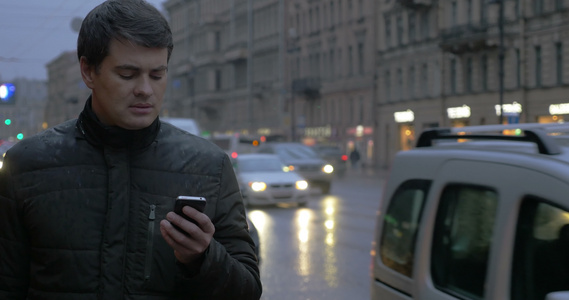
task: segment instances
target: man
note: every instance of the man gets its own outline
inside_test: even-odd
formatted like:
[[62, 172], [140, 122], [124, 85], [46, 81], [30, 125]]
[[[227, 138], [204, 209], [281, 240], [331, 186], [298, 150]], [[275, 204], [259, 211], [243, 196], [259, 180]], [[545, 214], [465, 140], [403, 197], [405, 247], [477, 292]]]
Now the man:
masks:
[[[92, 91], [78, 120], [68, 121], [18, 143], [6, 155], [0, 178], [0, 299], [104, 299], [260, 299], [261, 286], [253, 242], [248, 232], [243, 204], [231, 163], [223, 151], [205, 140], [160, 122], [158, 116], [166, 89], [168, 62], [173, 48], [171, 31], [166, 20], [154, 7], [142, 0], [108, 0], [91, 11], [84, 20], [78, 38], [78, 52], [83, 80]], [[175, 200], [178, 195], [205, 197], [207, 202], [204, 214], [187, 206], [183, 211], [195, 224], [172, 212]]]

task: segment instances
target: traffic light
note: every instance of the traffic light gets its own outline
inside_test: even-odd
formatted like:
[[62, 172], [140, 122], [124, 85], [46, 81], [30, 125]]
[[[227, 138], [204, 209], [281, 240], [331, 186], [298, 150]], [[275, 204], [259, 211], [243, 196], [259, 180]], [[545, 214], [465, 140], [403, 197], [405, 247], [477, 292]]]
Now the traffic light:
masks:
[[6, 124], [4, 125], [9, 125], [7, 126], [11, 125], [11, 119], [7, 118], [9, 119], [5, 119], [4, 123]]
[[24, 137], [23, 133], [18, 133], [16, 137], [17, 137], [18, 140], [22, 140]]

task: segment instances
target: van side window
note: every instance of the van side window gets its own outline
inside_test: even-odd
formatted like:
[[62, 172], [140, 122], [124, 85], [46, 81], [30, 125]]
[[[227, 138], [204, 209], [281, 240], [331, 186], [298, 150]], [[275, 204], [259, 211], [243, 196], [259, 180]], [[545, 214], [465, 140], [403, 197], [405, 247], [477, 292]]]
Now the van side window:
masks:
[[548, 293], [556, 291], [569, 291], [569, 210], [552, 205], [548, 200], [528, 195], [522, 202], [517, 226], [513, 260], [511, 298], [515, 300], [543, 300]]
[[417, 231], [424, 204], [431, 182], [426, 180], [411, 180], [405, 182], [397, 189], [392, 198], [386, 213], [384, 219], [380, 249], [380, 253], [383, 264], [392, 269], [406, 276], [412, 277], [413, 261]]
[[431, 270], [434, 284], [439, 289], [447, 293], [460, 297], [479, 299], [483, 298], [491, 241], [493, 232], [498, 201], [497, 193], [493, 190], [486, 187], [479, 186], [454, 184], [446, 187], [442, 194], [437, 213], [434, 231], [431, 258]]

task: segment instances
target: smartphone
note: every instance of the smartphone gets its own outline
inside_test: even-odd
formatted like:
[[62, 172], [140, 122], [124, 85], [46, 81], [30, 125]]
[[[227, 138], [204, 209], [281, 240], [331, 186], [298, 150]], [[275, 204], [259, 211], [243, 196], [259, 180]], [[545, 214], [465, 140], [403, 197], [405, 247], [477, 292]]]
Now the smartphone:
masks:
[[174, 212], [183, 217], [187, 220], [193, 222], [195, 225], [196, 223], [194, 220], [187, 216], [182, 212], [182, 208], [185, 206], [190, 206], [199, 211], [202, 212], [204, 211], [206, 203], [206, 199], [204, 197], [186, 196], [178, 196], [175, 202]]

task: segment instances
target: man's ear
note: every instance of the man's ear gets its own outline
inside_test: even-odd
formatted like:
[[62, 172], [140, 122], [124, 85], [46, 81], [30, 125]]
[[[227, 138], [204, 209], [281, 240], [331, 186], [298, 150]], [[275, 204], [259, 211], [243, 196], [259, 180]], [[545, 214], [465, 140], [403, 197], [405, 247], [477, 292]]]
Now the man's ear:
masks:
[[91, 88], [91, 90], [94, 86], [93, 79], [93, 73], [95, 72], [94, 67], [89, 64], [86, 57], [82, 56], [80, 59], [80, 67], [82, 78], [87, 87]]

